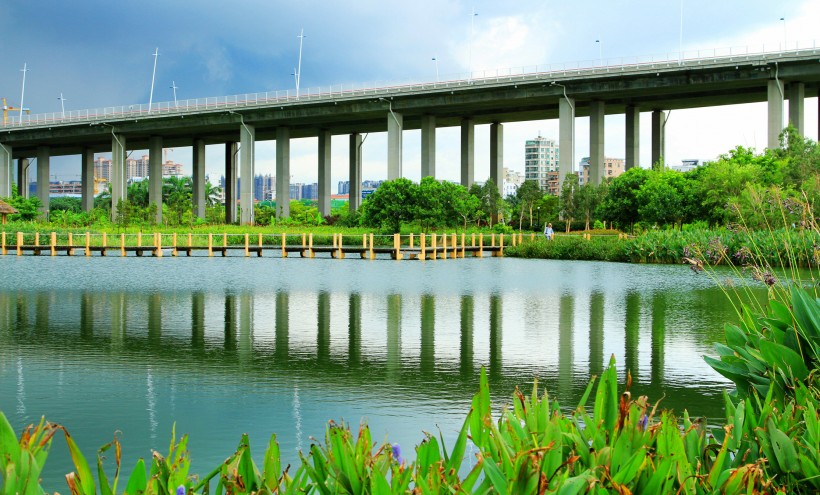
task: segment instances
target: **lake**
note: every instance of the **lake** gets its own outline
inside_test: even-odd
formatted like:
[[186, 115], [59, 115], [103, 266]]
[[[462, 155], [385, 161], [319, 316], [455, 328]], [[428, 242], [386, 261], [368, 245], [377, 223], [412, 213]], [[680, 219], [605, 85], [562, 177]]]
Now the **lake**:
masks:
[[[436, 261], [344, 260], [287, 258], [146, 258], [24, 257], [0, 257], [0, 407], [17, 431], [42, 417], [65, 426], [89, 458], [117, 432], [123, 443], [124, 479], [138, 457], [150, 457], [152, 448], [166, 455], [174, 423], [178, 434], [189, 433], [194, 472], [204, 475], [234, 451], [242, 433], [249, 433], [256, 457], [261, 455], [272, 432], [276, 433], [287, 462], [298, 462], [297, 451], [322, 438], [328, 420], [370, 424], [375, 440], [398, 442], [409, 457], [426, 432], [454, 438], [469, 408], [482, 366], [487, 368], [496, 409], [507, 403], [517, 385], [529, 394], [535, 377], [565, 408], [575, 407], [591, 375], [599, 375], [613, 355], [622, 378], [631, 369], [634, 392], [682, 413], [683, 408], [716, 424], [722, 416], [722, 392], [732, 385], [706, 365], [702, 359], [722, 337], [724, 323], [736, 319], [732, 304], [713, 278], [685, 267], [491, 258]], [[56, 440], [42, 480], [46, 491], [67, 491], [64, 474], [72, 470], [63, 439]]]

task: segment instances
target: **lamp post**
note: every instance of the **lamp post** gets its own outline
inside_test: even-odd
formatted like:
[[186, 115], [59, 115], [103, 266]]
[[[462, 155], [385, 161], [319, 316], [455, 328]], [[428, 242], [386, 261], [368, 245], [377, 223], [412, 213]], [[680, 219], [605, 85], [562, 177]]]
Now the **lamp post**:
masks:
[[174, 106], [177, 107], [177, 97], [176, 90], [179, 88], [175, 85], [175, 81], [172, 81], [172, 86], [169, 87], [173, 90]]
[[63, 97], [63, 93], [61, 92], [59, 97], [58, 100], [60, 100], [61, 104], [62, 116], [63, 119], [65, 119], [65, 114], [64, 101], [66, 101], [66, 98]]
[[602, 43], [600, 39], [600, 38], [595, 40], [596, 44], [598, 44], [599, 52], [599, 62], [600, 66], [603, 66], [602, 51]]
[[434, 56], [431, 60], [435, 62], [436, 76], [436, 82], [439, 82], [439, 73], [438, 62], [437, 57]]
[[787, 46], [787, 30], [786, 21], [785, 17], [781, 17], [780, 20], [783, 24], [784, 37], [784, 41], [783, 50], [786, 50]]
[[27, 67], [27, 63], [24, 63], [24, 67], [20, 71], [23, 72], [22, 87], [21, 97], [20, 110], [20, 123], [22, 123], [24, 104], [25, 85], [26, 77], [26, 73], [30, 70]]
[[680, 19], [679, 42], [679, 63], [682, 63], [683, 57], [682, 43], [683, 31], [683, 0], [680, 0]]
[[149, 102], [148, 113], [151, 113], [152, 102], [154, 86], [156, 69], [158, 56], [159, 55], [158, 50], [158, 46], [153, 54], [154, 58], [154, 62], [152, 75], [151, 86], [149, 96]]
[[469, 46], [469, 57], [468, 61], [469, 71], [469, 75], [468, 80], [472, 80], [472, 48], [474, 32], [474, 18], [478, 15], [475, 11], [475, 8], [473, 7], [470, 19], [471, 19], [471, 24]]
[[304, 34], [303, 35], [304, 30], [302, 28], [298, 37], [300, 41], [299, 48], [298, 64], [295, 73], [296, 91], [296, 95], [298, 99], [299, 96], [300, 89], [301, 71], [302, 49], [303, 44]]

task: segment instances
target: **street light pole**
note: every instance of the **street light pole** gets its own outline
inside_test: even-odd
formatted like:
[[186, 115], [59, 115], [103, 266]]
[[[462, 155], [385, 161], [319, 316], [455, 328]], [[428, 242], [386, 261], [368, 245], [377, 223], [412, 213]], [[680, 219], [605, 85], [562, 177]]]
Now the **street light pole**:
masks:
[[148, 113], [151, 113], [152, 102], [154, 86], [156, 69], [158, 56], [159, 55], [158, 50], [158, 46], [153, 54], [154, 58], [154, 62], [152, 75], [151, 86], [149, 96], [149, 102]]
[[436, 75], [436, 82], [439, 82], [439, 71], [437, 57], [434, 56], [432, 59], [435, 63]]
[[475, 9], [473, 6], [471, 17], [471, 25], [469, 45], [469, 58], [468, 62], [469, 68], [469, 75], [468, 80], [472, 80], [472, 49], [474, 33], [474, 18], [478, 15], [475, 11]]
[[67, 100], [63, 97], [63, 93], [61, 91], [59, 98], [57, 99], [59, 99], [61, 103], [62, 116], [63, 120], [65, 118], [65, 114], [64, 101]]
[[683, 56], [682, 44], [683, 30], [683, 0], [680, 0], [680, 19], [679, 42], [679, 62], [682, 62]]
[[596, 39], [596, 43], [598, 44], [599, 50], [599, 62], [600, 66], [603, 66], [602, 49], [602, 43], [600, 39]]
[[784, 39], [784, 43], [783, 50], [787, 50], [787, 30], [786, 21], [785, 17], [781, 17], [780, 19], [783, 23]]
[[177, 106], [177, 97], [176, 90], [179, 88], [175, 85], [175, 81], [172, 81], [172, 86], [170, 87], [173, 91], [174, 105]]
[[22, 123], [24, 107], [24, 99], [25, 89], [26, 73], [30, 70], [27, 67], [27, 63], [24, 63], [24, 67], [20, 71], [23, 72], [22, 87], [21, 97], [20, 110], [20, 123]]
[[304, 35], [303, 33], [304, 31], [302, 27], [298, 36], [299, 40], [300, 38], [298, 63], [296, 73], [295, 75], [296, 79], [296, 96], [299, 97], [300, 88], [301, 70], [302, 50]]

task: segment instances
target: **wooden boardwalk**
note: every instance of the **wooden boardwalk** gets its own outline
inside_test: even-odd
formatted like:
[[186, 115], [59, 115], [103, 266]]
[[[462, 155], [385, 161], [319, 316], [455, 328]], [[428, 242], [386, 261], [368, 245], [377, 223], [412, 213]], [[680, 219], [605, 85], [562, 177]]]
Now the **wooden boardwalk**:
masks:
[[[389, 258], [396, 260], [411, 259], [423, 260], [454, 259], [468, 257], [502, 257], [505, 245], [514, 246], [525, 241], [523, 234], [428, 234], [415, 234], [386, 236], [362, 235], [359, 242], [359, 236], [332, 234], [331, 245], [314, 244], [314, 234], [189, 234], [180, 236], [176, 233], [170, 234], [79, 234], [68, 233], [58, 236], [54, 231], [43, 240], [40, 233], [12, 233], [2, 232], [0, 242], [0, 255], [101, 256], [139, 257], [146, 256], [158, 257], [169, 256], [228, 256], [231, 252], [248, 257], [254, 254], [261, 258], [266, 251], [283, 258], [298, 254], [302, 258], [328, 257], [338, 259], [357, 257], [364, 259]], [[529, 234], [526, 240], [535, 240], [535, 234]]]

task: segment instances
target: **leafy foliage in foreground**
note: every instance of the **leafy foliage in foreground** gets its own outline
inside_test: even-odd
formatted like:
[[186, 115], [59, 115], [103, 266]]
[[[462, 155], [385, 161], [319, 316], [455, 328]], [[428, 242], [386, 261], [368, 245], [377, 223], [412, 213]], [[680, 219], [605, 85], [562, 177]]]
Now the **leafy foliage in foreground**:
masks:
[[[347, 425], [328, 424], [323, 445], [313, 444], [294, 471], [283, 467], [275, 435], [270, 439], [261, 466], [252, 461], [248, 436], [243, 436], [235, 453], [202, 478], [189, 475], [190, 458], [187, 448], [187, 435], [171, 443], [167, 457], [154, 452], [149, 462], [138, 460], [123, 490], [120, 484], [120, 446], [117, 438], [98, 452], [96, 484], [92, 469], [67, 432], [68, 445], [76, 470], [66, 476], [72, 495], [145, 495], [314, 493], [319, 494], [474, 493], [525, 494], [558, 493], [773, 493], [779, 490], [805, 493], [820, 487], [816, 462], [820, 436], [816, 389], [799, 383], [793, 399], [783, 403], [771, 387], [764, 399], [754, 392], [736, 404], [727, 397], [727, 420], [721, 435], [711, 435], [702, 420], [692, 420], [685, 411], [679, 420], [671, 411], [660, 411], [645, 397], [632, 398], [628, 389], [619, 395], [616, 369], [612, 361], [598, 383], [591, 410], [585, 406], [595, 387], [592, 379], [575, 411], [568, 414], [535, 385], [529, 397], [516, 390], [511, 403], [496, 420], [492, 417], [488, 383], [483, 370], [479, 390], [454, 445], [448, 450], [441, 439], [429, 435], [416, 449], [416, 461], [405, 462], [397, 445], [374, 444], [368, 427], [363, 424], [355, 435]], [[0, 415], [0, 464], [3, 474], [0, 492], [39, 495], [45, 493], [37, 481], [49, 452], [52, 436], [64, 428], [47, 423], [26, 429], [18, 441], [5, 417]], [[103, 470], [103, 454], [114, 448], [116, 469], [112, 479]], [[465, 455], [470, 441], [478, 451], [474, 460]]]

